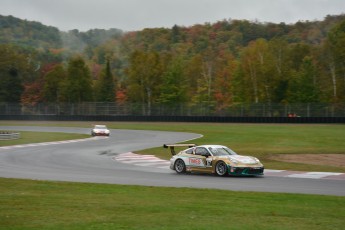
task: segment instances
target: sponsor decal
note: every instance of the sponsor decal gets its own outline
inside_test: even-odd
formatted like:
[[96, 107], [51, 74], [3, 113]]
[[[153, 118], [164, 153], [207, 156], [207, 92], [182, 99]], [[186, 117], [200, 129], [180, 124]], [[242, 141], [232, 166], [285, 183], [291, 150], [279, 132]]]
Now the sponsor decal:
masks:
[[201, 159], [197, 158], [189, 158], [189, 164], [195, 166], [204, 166], [203, 161]]

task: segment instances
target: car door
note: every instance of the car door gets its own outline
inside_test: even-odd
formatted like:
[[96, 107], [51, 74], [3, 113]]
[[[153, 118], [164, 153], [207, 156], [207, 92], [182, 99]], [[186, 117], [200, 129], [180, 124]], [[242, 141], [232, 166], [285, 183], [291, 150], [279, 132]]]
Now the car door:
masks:
[[206, 166], [206, 157], [208, 154], [208, 152], [206, 148], [202, 147], [196, 147], [194, 151], [194, 156], [193, 156], [189, 158], [189, 164], [193, 172], [194, 171], [205, 172], [209, 171], [211, 170], [207, 167]]

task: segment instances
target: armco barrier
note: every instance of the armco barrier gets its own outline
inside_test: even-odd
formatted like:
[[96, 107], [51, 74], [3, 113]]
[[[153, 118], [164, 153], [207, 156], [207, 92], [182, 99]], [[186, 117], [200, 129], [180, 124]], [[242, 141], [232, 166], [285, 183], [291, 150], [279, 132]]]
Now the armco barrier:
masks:
[[107, 116], [94, 116], [72, 115], [0, 115], [0, 120], [22, 120], [45, 121], [135, 121], [158, 122], [201, 122], [234, 123], [345, 123], [345, 117], [232, 117], [210, 116]]
[[0, 140], [8, 140], [19, 139], [20, 137], [20, 133], [8, 131], [0, 131]]

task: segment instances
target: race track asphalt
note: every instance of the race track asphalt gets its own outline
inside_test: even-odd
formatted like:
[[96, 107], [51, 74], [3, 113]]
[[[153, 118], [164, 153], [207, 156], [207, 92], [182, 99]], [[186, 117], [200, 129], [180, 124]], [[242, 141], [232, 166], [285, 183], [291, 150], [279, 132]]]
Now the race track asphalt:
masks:
[[[42, 180], [65, 181], [135, 185], [177, 187], [202, 188], [241, 191], [279, 192], [288, 193], [315, 194], [345, 196], [345, 180], [334, 180], [279, 177], [266, 175], [262, 177], [218, 177], [211, 175], [178, 175], [173, 171], [166, 168], [144, 167], [126, 164], [112, 160], [116, 155], [148, 148], [161, 146], [166, 143], [174, 143], [199, 138], [200, 134], [172, 132], [130, 130], [111, 129], [111, 137], [99, 137], [89, 138], [73, 142], [64, 142], [5, 147], [0, 147], [0, 177]], [[20, 126], [16, 127], [0, 126], [0, 130], [34, 131], [43, 132], [90, 133], [90, 129], [80, 128]]]

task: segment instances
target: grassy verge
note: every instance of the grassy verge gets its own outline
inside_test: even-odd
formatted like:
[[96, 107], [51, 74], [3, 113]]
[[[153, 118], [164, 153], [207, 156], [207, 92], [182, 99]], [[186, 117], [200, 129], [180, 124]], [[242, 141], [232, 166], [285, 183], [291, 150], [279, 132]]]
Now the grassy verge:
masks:
[[[316, 165], [297, 163], [290, 163], [273, 160], [270, 157], [275, 154], [345, 154], [345, 125], [321, 124], [244, 124], [222, 123], [185, 123], [141, 122], [98, 122], [106, 124], [109, 128], [116, 129], [131, 129], [150, 130], [169, 131], [188, 132], [202, 134], [202, 138], [192, 141], [198, 144], [222, 144], [228, 146], [240, 154], [257, 156], [263, 162], [266, 168], [306, 171], [321, 171], [344, 172], [344, 167], [337, 167], [330, 165]], [[50, 126], [86, 127], [90, 128], [92, 124], [97, 122], [52, 122], [12, 121], [0, 121], [0, 125], [27, 125]], [[166, 159], [170, 159], [170, 153], [165, 149], [159, 147], [138, 152], [144, 154], [154, 154], [161, 158]]]
[[49, 182], [0, 178], [0, 229], [12, 230], [19, 229], [146, 229], [266, 229], [344, 229], [345, 197], [310, 195], [281, 194], [246, 192], [238, 192], [202, 189], [176, 188], [165, 188], [130, 186], [94, 184], [54, 182]]

